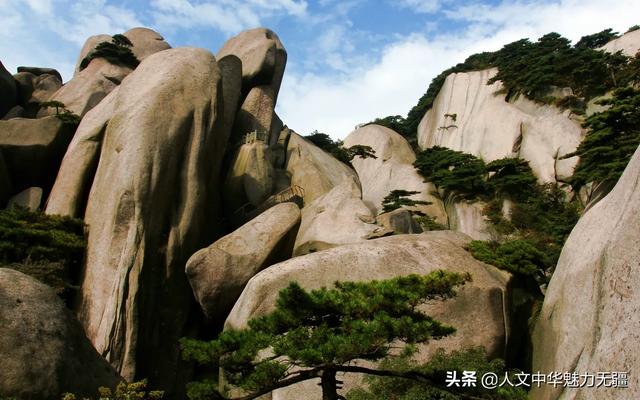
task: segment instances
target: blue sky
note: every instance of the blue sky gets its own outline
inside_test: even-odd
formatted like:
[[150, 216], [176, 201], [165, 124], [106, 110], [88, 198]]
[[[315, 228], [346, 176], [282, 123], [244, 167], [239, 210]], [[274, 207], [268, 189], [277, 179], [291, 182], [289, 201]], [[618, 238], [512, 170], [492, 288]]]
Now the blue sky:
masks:
[[346, 136], [356, 124], [391, 114], [405, 115], [424, 92], [435, 75], [476, 52], [494, 50], [509, 42], [525, 37], [535, 39], [553, 30], [575, 41], [582, 36], [610, 27], [623, 32], [629, 27], [640, 23], [640, 0], [541, 0], [537, 1], [379, 0], [148, 0], [0, 0], [0, 60], [12, 72], [20, 65], [56, 67], [69, 80], [79, 50], [88, 36], [101, 33], [116, 34], [137, 26], [146, 26], [158, 31], [173, 47], [192, 46], [207, 48], [215, 53], [228, 38], [245, 29], [260, 26], [270, 27], [279, 35], [288, 52], [288, 64], [278, 102], [277, 111], [285, 123], [303, 135], [317, 129], [339, 139]]

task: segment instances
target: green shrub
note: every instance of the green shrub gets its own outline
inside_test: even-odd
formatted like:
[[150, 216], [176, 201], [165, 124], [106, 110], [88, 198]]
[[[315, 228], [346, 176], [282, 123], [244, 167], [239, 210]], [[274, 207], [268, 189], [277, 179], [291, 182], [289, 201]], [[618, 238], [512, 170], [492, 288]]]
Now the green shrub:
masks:
[[610, 106], [607, 110], [593, 114], [585, 121], [584, 126], [587, 130], [587, 135], [575, 152], [568, 154], [564, 158], [579, 156], [580, 160], [571, 179], [571, 183], [575, 191], [590, 182], [616, 182], [623, 172], [636, 149], [640, 143], [640, 90], [629, 87], [615, 91], [612, 98], [600, 101], [599, 103]]
[[427, 205], [432, 203], [427, 201], [417, 200], [410, 199], [409, 197], [421, 193], [417, 191], [397, 190], [392, 190], [383, 200], [382, 204], [383, 208], [383, 212], [389, 212], [398, 209], [402, 207], [413, 207], [417, 205]]
[[63, 297], [74, 287], [83, 258], [86, 245], [84, 234], [84, 224], [82, 220], [67, 217], [47, 215], [41, 212], [33, 212], [23, 208], [11, 208], [0, 211], [0, 261], [4, 267], [13, 268], [30, 275], [53, 287]]
[[445, 380], [448, 371], [455, 371], [458, 377], [462, 376], [463, 371], [476, 371], [478, 382], [476, 387], [456, 387], [451, 391], [445, 392], [426, 383], [397, 377], [367, 377], [365, 381], [368, 387], [351, 390], [345, 397], [349, 400], [377, 400], [382, 399], [405, 400], [453, 400], [473, 398], [478, 399], [507, 400], [527, 400], [527, 392], [521, 387], [514, 387], [507, 385], [493, 389], [484, 389], [480, 383], [480, 378], [486, 373], [495, 373], [500, 379], [504, 379], [505, 373], [509, 375], [511, 383], [519, 382], [515, 375], [518, 371], [511, 371], [507, 370], [503, 361], [499, 359], [488, 361], [485, 349], [480, 347], [462, 351], [455, 351], [448, 354], [442, 349], [437, 350], [428, 362], [420, 365], [408, 357], [403, 357], [385, 360], [381, 364], [381, 368], [397, 371], [420, 371], [436, 380]]
[[491, 162], [487, 164], [486, 169], [489, 174], [488, 183], [491, 188], [497, 197], [508, 197], [515, 200], [523, 200], [529, 197], [536, 190], [537, 180], [530, 167], [527, 161], [519, 158], [503, 158]]
[[[164, 395], [164, 391], [146, 391], [147, 381], [145, 380], [131, 383], [120, 382], [114, 391], [106, 387], [100, 387], [98, 390], [97, 400], [155, 400], [162, 399]], [[76, 395], [69, 393], [64, 393], [61, 400], [77, 400]], [[83, 398], [83, 400], [90, 400], [92, 399]]]
[[93, 59], [100, 58], [104, 58], [109, 62], [116, 65], [122, 65], [134, 69], [138, 66], [140, 62], [131, 50], [132, 43], [124, 35], [119, 34], [114, 35], [111, 42], [100, 42], [81, 62], [79, 68], [81, 70], [85, 69]]
[[474, 240], [469, 245], [469, 250], [474, 257], [479, 260], [486, 263], [519, 275], [531, 276], [541, 281], [547, 267], [544, 263], [544, 254], [536, 248], [534, 244], [527, 240], [519, 239], [499, 243]]
[[466, 198], [472, 198], [480, 196], [487, 195], [489, 188], [485, 180], [487, 174], [486, 165], [481, 159], [469, 154], [442, 147], [435, 146], [417, 154], [417, 156], [414, 166], [427, 182], [431, 182], [444, 191], [450, 193], [454, 192], [461, 195]]
[[343, 141], [333, 141], [329, 135], [315, 131], [308, 135], [303, 137], [311, 142], [340, 161], [350, 166], [351, 166], [351, 161], [356, 157], [363, 158], [371, 158], [376, 159], [375, 152], [370, 146], [362, 145], [355, 145], [348, 148], [343, 147]]

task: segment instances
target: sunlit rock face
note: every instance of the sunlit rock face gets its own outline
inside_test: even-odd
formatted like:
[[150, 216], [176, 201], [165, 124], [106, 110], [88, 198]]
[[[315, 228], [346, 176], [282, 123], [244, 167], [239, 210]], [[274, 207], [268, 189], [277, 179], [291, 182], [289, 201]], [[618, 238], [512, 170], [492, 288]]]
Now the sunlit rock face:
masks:
[[78, 315], [88, 336], [101, 354], [127, 379], [149, 378], [151, 384], [171, 391], [187, 372], [181, 367], [177, 341], [183, 334], [194, 299], [183, 269], [187, 259], [197, 250], [211, 243], [217, 220], [220, 165], [228, 136], [224, 131], [222, 77], [214, 56], [204, 49], [180, 48], [160, 52], [147, 57], [126, 80], [83, 120], [65, 157], [47, 208], [47, 213], [83, 215], [89, 230], [85, 271], [83, 275]]
[[614, 189], [583, 216], [573, 230], [564, 247], [554, 274], [551, 280], [533, 336], [534, 352], [533, 371], [550, 372], [554, 371], [573, 372], [628, 371], [628, 389], [604, 388], [555, 388], [551, 385], [533, 389], [532, 398], [537, 400], [556, 399], [604, 399], [637, 398], [640, 394], [640, 381], [636, 371], [640, 361], [640, 294], [637, 289], [640, 285], [639, 275], [635, 273], [640, 261], [640, 150], [636, 150], [635, 154]]

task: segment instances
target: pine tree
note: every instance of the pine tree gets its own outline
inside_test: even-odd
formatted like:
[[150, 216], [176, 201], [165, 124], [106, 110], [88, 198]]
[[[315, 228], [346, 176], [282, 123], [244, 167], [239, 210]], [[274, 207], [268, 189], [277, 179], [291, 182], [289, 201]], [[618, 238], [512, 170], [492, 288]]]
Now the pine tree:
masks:
[[[222, 368], [226, 381], [247, 393], [234, 399], [253, 399], [277, 389], [307, 380], [320, 378], [324, 400], [338, 400], [336, 373], [347, 372], [415, 379], [445, 390], [444, 381], [418, 371], [395, 371], [350, 365], [351, 361], [358, 359], [376, 361], [390, 357], [391, 349], [404, 345], [404, 355], [415, 350], [412, 345], [442, 338], [454, 332], [454, 328], [443, 324], [418, 310], [418, 306], [429, 300], [444, 300], [455, 295], [454, 288], [470, 280], [470, 276], [442, 271], [435, 271], [425, 276], [411, 275], [383, 281], [359, 282], [336, 282], [333, 289], [324, 288], [308, 292], [293, 282], [279, 293], [275, 312], [249, 320], [247, 329], [223, 331], [216, 340], [208, 342], [188, 338], [181, 341], [184, 357], [205, 364], [213, 364]], [[211, 380], [192, 383], [187, 387], [190, 399], [227, 399], [215, 383]]]

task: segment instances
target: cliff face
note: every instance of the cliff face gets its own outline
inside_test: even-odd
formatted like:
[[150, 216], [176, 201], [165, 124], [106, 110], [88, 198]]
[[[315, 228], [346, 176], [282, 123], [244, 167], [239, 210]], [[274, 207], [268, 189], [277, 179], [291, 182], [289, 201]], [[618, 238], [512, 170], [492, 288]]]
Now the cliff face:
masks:
[[614, 53], [618, 51], [622, 51], [626, 55], [632, 57], [636, 55], [640, 49], [640, 29], [625, 34], [618, 38], [611, 41], [602, 47], [601, 49], [608, 52]]
[[533, 389], [532, 398], [536, 400], [549, 399], [600, 399], [639, 398], [640, 388], [637, 367], [640, 362], [640, 291], [640, 278], [636, 270], [640, 263], [640, 153], [638, 149], [622, 176], [613, 190], [582, 217], [567, 240], [549, 287], [534, 333], [533, 341], [534, 347], [533, 370], [546, 373], [554, 371], [572, 372], [629, 371], [629, 389], [601, 388], [597, 390], [586, 388], [571, 389], [555, 388], [549, 385]]
[[505, 94], [501, 93], [502, 85], [498, 82], [487, 86], [487, 81], [497, 73], [496, 68], [486, 70], [452, 74], [448, 76], [431, 109], [425, 114], [418, 127], [418, 144], [423, 149], [438, 146], [472, 154], [481, 158], [487, 162], [506, 157], [519, 157], [528, 161], [534, 173], [540, 182], [560, 182], [571, 176], [577, 162], [577, 158], [562, 160], [558, 158], [575, 151], [585, 134], [578, 121], [570, 118], [569, 110], [564, 112], [555, 107], [537, 104], [521, 96], [510, 102], [504, 100]]

